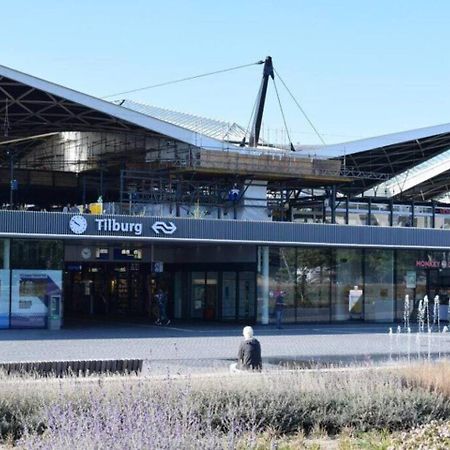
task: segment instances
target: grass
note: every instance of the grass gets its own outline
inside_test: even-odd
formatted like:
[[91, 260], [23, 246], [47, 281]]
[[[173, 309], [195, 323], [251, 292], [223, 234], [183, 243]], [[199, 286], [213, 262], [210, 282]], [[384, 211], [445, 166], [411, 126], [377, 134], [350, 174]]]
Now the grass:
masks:
[[194, 449], [337, 448], [342, 449], [365, 448], [389, 449], [396, 438], [399, 445], [408, 440], [409, 433], [413, 436], [445, 435], [445, 425], [450, 418], [450, 363], [420, 364], [397, 370], [361, 370], [313, 372], [276, 372], [269, 374], [243, 374], [239, 376], [221, 376], [172, 379], [105, 377], [94, 380], [70, 378], [60, 380], [19, 378], [0, 380], [0, 431], [3, 445], [13, 444], [19, 448], [40, 449], [78, 448], [113, 449], [120, 448]]

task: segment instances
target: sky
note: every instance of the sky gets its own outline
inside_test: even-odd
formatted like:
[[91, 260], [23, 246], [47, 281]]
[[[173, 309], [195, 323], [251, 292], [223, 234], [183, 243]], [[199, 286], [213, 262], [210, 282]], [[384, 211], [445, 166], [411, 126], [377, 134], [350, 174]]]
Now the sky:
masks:
[[[448, 36], [449, 0], [391, 0], [229, 0], [220, 2], [197, 0], [80, 0], [71, 2], [58, 0], [0, 0], [0, 64], [99, 97], [177, 79], [253, 63], [271, 55], [275, 68], [327, 143], [340, 142], [450, 122], [450, 40]], [[117, 97], [207, 117], [238, 123], [247, 128], [261, 80], [262, 65], [253, 65], [242, 69]], [[320, 140], [278, 80], [277, 84], [291, 139], [295, 144], [318, 144]], [[263, 137], [273, 142], [285, 143], [287, 138], [272, 82], [269, 86], [263, 125]]]

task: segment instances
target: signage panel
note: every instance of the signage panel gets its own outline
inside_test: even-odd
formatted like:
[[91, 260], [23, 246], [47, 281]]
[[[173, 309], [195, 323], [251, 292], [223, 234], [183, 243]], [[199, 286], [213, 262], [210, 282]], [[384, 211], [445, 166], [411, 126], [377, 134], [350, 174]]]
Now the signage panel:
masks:
[[48, 270], [18, 269], [12, 271], [12, 279], [11, 320], [11, 328], [44, 328], [47, 324], [48, 307], [52, 296], [62, 296], [62, 271], [54, 270]]

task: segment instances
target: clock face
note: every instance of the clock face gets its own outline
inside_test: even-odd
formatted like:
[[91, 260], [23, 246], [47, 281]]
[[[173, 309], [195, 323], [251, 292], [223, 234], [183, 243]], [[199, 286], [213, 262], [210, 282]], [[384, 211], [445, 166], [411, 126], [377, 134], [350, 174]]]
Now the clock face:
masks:
[[70, 219], [69, 223], [69, 227], [72, 232], [76, 234], [81, 234], [85, 232], [87, 228], [87, 222], [85, 218], [83, 216], [79, 215], [75, 215]]
[[81, 250], [81, 255], [83, 259], [88, 259], [92, 256], [91, 249], [87, 247]]

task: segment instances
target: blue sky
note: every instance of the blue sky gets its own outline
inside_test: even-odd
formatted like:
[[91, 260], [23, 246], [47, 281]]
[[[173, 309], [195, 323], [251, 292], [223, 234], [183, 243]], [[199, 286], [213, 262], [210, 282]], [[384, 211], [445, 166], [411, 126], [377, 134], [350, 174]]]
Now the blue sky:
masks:
[[[96, 96], [101, 96], [170, 80], [254, 62], [271, 54], [276, 68], [328, 143], [337, 142], [437, 124], [450, 122], [450, 41], [447, 30], [450, 13], [450, 2], [443, 0], [428, 2], [416, 0], [350, 0], [208, 1], [80, 0], [76, 2], [17, 0], [1, 3], [0, 64], [5, 65]], [[247, 125], [260, 82], [262, 66], [254, 66], [232, 72], [141, 92], [126, 97], [145, 103]], [[278, 82], [286, 118], [294, 142], [318, 144], [318, 139]], [[285, 139], [282, 122], [273, 87], [269, 86], [268, 100], [264, 124], [264, 137], [279, 141]]]

